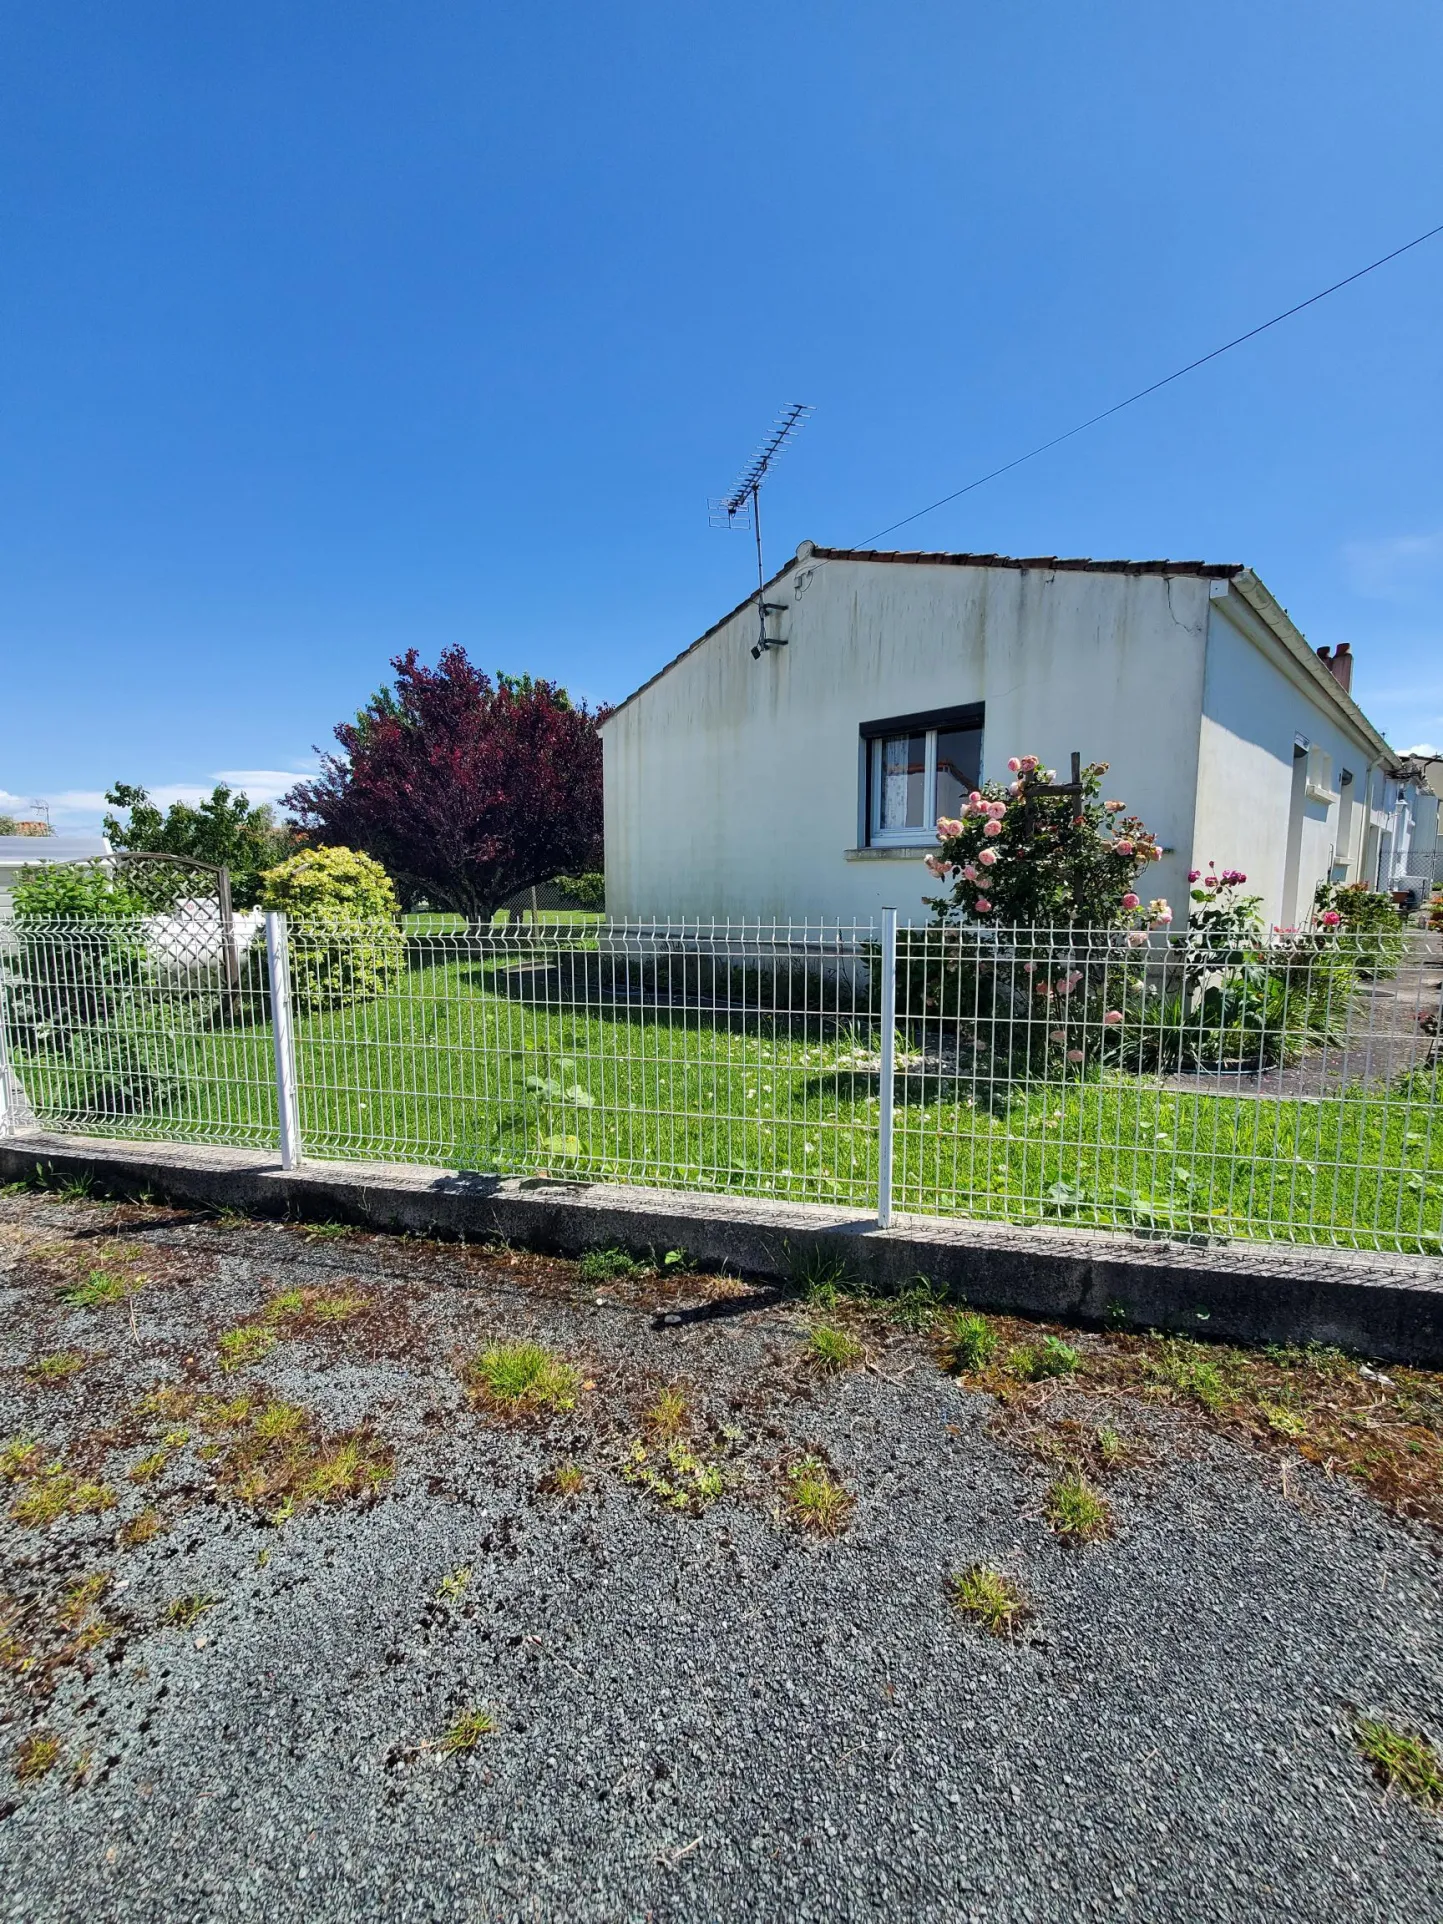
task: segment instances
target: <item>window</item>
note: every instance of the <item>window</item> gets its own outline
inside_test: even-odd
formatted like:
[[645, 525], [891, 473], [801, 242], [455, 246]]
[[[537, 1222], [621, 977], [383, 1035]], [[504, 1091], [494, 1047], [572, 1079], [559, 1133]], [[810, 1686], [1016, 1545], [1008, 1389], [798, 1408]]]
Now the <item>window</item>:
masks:
[[1309, 799], [1330, 804], [1339, 798], [1332, 786], [1333, 766], [1332, 757], [1316, 744], [1310, 744], [1307, 749], [1307, 764], [1306, 792]]
[[958, 816], [968, 794], [980, 781], [983, 711], [980, 705], [927, 714], [898, 717], [865, 724], [861, 728], [864, 757], [864, 840], [871, 846], [915, 846], [932, 841], [938, 816]]

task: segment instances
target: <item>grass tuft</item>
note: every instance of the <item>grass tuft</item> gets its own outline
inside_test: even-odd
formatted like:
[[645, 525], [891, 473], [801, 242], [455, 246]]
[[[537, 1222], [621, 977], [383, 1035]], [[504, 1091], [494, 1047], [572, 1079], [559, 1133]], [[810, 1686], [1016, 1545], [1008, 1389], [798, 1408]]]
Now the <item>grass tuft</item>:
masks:
[[581, 1279], [590, 1282], [601, 1282], [647, 1273], [647, 1265], [638, 1262], [626, 1251], [618, 1247], [609, 1246], [586, 1251], [579, 1260], [578, 1272]]
[[645, 1425], [656, 1436], [662, 1438], [675, 1438], [686, 1427], [688, 1418], [688, 1405], [681, 1389], [674, 1385], [662, 1390], [656, 1401], [645, 1413]]
[[977, 1564], [952, 1576], [949, 1585], [952, 1600], [959, 1611], [974, 1618], [990, 1634], [997, 1637], [1011, 1637], [1032, 1614], [1031, 1608], [1016, 1585], [1001, 1572], [986, 1564]]
[[34, 1781], [46, 1775], [58, 1762], [62, 1752], [61, 1740], [48, 1734], [37, 1732], [26, 1737], [16, 1749], [13, 1774], [21, 1782]]
[[1081, 1360], [1077, 1350], [1055, 1336], [1047, 1336], [1037, 1345], [1018, 1345], [1008, 1354], [1007, 1365], [1009, 1370], [1024, 1381], [1035, 1382], [1072, 1374], [1077, 1371]]
[[585, 1487], [586, 1479], [582, 1468], [574, 1462], [565, 1462], [551, 1470], [542, 1480], [541, 1487], [545, 1492], [566, 1498], [571, 1498], [580, 1494]]
[[839, 1480], [834, 1477], [825, 1461], [817, 1455], [810, 1454], [788, 1468], [786, 1498], [793, 1521], [803, 1530], [816, 1535], [835, 1536], [843, 1529], [855, 1501]]
[[164, 1470], [168, 1459], [165, 1450], [161, 1449], [145, 1457], [135, 1464], [128, 1473], [129, 1480], [138, 1483], [150, 1481]]
[[581, 1373], [575, 1365], [548, 1347], [532, 1341], [510, 1341], [490, 1345], [472, 1360], [466, 1371], [474, 1397], [504, 1409], [523, 1411], [543, 1409], [559, 1412], [574, 1409], [582, 1387]]
[[51, 1382], [64, 1380], [77, 1373], [85, 1367], [89, 1359], [84, 1353], [72, 1350], [62, 1350], [42, 1355], [27, 1369], [27, 1375], [38, 1382]]
[[64, 1301], [72, 1307], [93, 1309], [111, 1305], [125, 1299], [139, 1288], [142, 1279], [132, 1279], [101, 1269], [91, 1271], [86, 1279], [66, 1288], [62, 1293]]
[[217, 1605], [220, 1600], [218, 1596], [195, 1593], [180, 1596], [172, 1600], [165, 1612], [165, 1622], [183, 1630], [193, 1626], [203, 1614]]
[[473, 1573], [473, 1566], [463, 1565], [450, 1572], [442, 1578], [436, 1592], [436, 1600], [449, 1606], [459, 1603], [471, 1581]]
[[23, 1434], [9, 1439], [0, 1448], [0, 1480], [12, 1482], [32, 1473], [37, 1466], [40, 1453], [38, 1443], [33, 1439]]
[[1044, 1501], [1045, 1516], [1053, 1531], [1066, 1541], [1075, 1543], [1098, 1542], [1111, 1536], [1114, 1527], [1109, 1505], [1080, 1472], [1070, 1469], [1055, 1479], [1048, 1489]]
[[999, 1345], [998, 1334], [988, 1318], [974, 1311], [961, 1309], [954, 1312], [947, 1325], [945, 1347], [948, 1366], [956, 1372], [975, 1372], [986, 1368], [996, 1355]]
[[121, 1527], [116, 1540], [121, 1548], [139, 1548], [154, 1538], [162, 1530], [162, 1520], [159, 1510], [149, 1507]]
[[1399, 1730], [1381, 1720], [1362, 1718], [1354, 1726], [1355, 1741], [1361, 1754], [1372, 1766], [1380, 1782], [1429, 1807], [1443, 1806], [1443, 1765], [1434, 1746], [1422, 1735]]
[[855, 1366], [863, 1360], [865, 1350], [863, 1344], [848, 1332], [828, 1324], [817, 1324], [810, 1331], [807, 1342], [808, 1358], [814, 1368], [823, 1373], [836, 1373]]
[[459, 1755], [473, 1751], [481, 1738], [496, 1732], [498, 1726], [495, 1714], [485, 1707], [474, 1707], [460, 1713], [436, 1743], [436, 1747], [443, 1755]]
[[278, 1340], [278, 1333], [270, 1324], [240, 1325], [223, 1333], [219, 1339], [218, 1346], [222, 1370], [230, 1371], [250, 1366], [264, 1358], [275, 1346]]

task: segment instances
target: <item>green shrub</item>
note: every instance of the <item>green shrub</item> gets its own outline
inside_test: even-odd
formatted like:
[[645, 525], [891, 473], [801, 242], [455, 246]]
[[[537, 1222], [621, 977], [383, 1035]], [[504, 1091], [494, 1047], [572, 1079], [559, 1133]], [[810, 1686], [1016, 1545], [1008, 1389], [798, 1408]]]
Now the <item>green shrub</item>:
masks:
[[292, 991], [297, 1004], [305, 1008], [332, 1007], [375, 998], [400, 977], [406, 965], [398, 899], [384, 868], [367, 855], [343, 847], [307, 850], [269, 870], [262, 877], [261, 904], [265, 909], [285, 912], [289, 920]]
[[1404, 921], [1390, 894], [1368, 889], [1362, 882], [1339, 887], [1325, 882], [1318, 885], [1314, 901], [1314, 930], [1332, 931], [1361, 974], [1375, 976], [1391, 974], [1401, 962], [1404, 951]]
[[605, 875], [600, 872], [587, 872], [574, 876], [559, 875], [554, 878], [557, 889], [575, 908], [590, 912], [602, 912], [605, 908]]

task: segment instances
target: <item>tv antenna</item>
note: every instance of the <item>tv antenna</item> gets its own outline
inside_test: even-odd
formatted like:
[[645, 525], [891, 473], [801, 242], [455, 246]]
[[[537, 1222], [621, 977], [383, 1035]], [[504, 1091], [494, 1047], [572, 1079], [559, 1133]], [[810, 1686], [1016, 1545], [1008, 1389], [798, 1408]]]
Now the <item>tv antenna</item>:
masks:
[[793, 435], [815, 411], [811, 404], [792, 403], [781, 411], [765, 441], [754, 455], [727, 496], [710, 500], [709, 515], [711, 526], [754, 532], [758, 575], [759, 636], [751, 652], [756, 660], [767, 648], [786, 645], [784, 640], [767, 637], [766, 623], [768, 613], [778, 611], [779, 605], [767, 604], [764, 599], [765, 577], [759, 499], [761, 484]]

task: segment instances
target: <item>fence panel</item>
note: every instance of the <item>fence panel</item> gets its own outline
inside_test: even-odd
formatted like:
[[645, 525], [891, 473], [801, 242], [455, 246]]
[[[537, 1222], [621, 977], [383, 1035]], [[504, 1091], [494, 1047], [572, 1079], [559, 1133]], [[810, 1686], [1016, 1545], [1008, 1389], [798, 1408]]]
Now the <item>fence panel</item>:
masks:
[[394, 1157], [478, 1170], [570, 1174], [598, 1179], [870, 1203], [875, 1193], [878, 1024], [870, 1006], [875, 940], [870, 924], [608, 924], [487, 926], [406, 936], [403, 953], [384, 959], [384, 992], [362, 1000], [329, 995], [327, 981], [352, 967], [345, 938], [290, 927], [302, 1137], [307, 1154], [325, 1157]]
[[0, 1021], [4, 1024], [8, 1067], [8, 1127], [12, 1133], [35, 1128], [102, 1136], [272, 1146], [278, 1131], [265, 951], [247, 947], [228, 967], [217, 918], [180, 912], [99, 918], [26, 918], [0, 923]]
[[904, 930], [899, 964], [895, 1197], [899, 1209], [1021, 1222], [1052, 1221], [1165, 1234], [1258, 1238], [1437, 1252], [1443, 1203], [1443, 1129], [1438, 1120], [1438, 1027], [1443, 945], [1421, 932], [1351, 935], [1302, 932], [1271, 936], [933, 928]]

